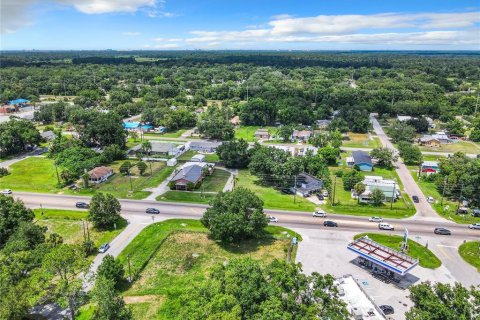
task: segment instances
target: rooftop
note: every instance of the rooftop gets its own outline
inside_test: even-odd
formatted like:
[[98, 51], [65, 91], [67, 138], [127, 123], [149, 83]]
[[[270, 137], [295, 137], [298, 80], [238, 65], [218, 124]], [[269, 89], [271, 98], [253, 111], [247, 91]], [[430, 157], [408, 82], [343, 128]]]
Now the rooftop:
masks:
[[88, 172], [89, 176], [95, 178], [100, 178], [105, 176], [111, 173], [113, 170], [112, 168], [104, 166], [100, 166], [93, 169]]
[[189, 163], [187, 163], [180, 169], [172, 179], [172, 181], [183, 180], [187, 180], [188, 182], [195, 183], [201, 178], [203, 171], [203, 167], [197, 164], [193, 164], [187, 165]]
[[356, 165], [359, 164], [368, 164], [372, 165], [372, 160], [370, 156], [367, 152], [358, 150], [352, 152], [352, 156]]

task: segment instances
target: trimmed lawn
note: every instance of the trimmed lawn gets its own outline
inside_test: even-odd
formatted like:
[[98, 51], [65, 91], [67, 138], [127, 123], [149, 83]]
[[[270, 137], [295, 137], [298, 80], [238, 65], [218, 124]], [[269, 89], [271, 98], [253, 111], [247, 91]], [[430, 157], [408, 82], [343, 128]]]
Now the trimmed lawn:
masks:
[[457, 152], [461, 152], [473, 154], [477, 154], [480, 153], [480, 148], [475, 144], [469, 141], [460, 141], [456, 143], [444, 144], [443, 144], [438, 147], [419, 146], [421, 151], [442, 152], [453, 153]]
[[369, 139], [369, 135], [368, 134], [364, 134], [356, 133], [349, 132], [348, 134], [349, 140], [342, 140], [342, 146], [344, 147], [361, 148], [376, 148], [380, 146], [380, 141], [378, 137], [373, 137], [373, 139]]
[[22, 191], [48, 193], [54, 193], [58, 192], [57, 183], [57, 179], [53, 160], [45, 157], [31, 157], [12, 164], [9, 168], [10, 174], [0, 178], [0, 189], [11, 189], [14, 191]]
[[[419, 259], [419, 265], [424, 268], [435, 269], [441, 266], [441, 262], [429, 249], [422, 245], [414, 241], [409, 239], [408, 242], [409, 250], [406, 254], [416, 259]], [[400, 250], [403, 239], [402, 236], [371, 233], [362, 233], [354, 236], [354, 239], [357, 239], [366, 235], [372, 240], [377, 242], [388, 247], [396, 250]]]
[[[35, 209], [34, 212], [37, 220], [36, 224], [47, 227], [47, 234], [56, 233], [63, 237], [64, 243], [73, 244], [81, 244], [83, 241], [83, 231], [82, 222], [87, 220], [87, 211], [66, 210], [62, 210], [43, 208], [45, 209]], [[90, 233], [90, 237], [96, 247], [98, 247], [105, 242], [109, 242], [119, 234], [127, 225], [126, 221], [123, 218], [117, 225], [117, 229], [113, 230], [99, 231], [95, 230], [90, 222], [87, 222]]]
[[184, 129], [180, 129], [175, 131], [163, 133], [145, 133], [144, 136], [148, 138], [152, 137], [159, 138], [161, 139], [162, 137], [173, 138], [177, 138], [182, 137], [180, 136], [188, 130]]
[[249, 142], [253, 142], [257, 140], [254, 136], [255, 132], [260, 128], [267, 128], [270, 134], [271, 135], [275, 133], [277, 129], [276, 127], [272, 127], [250, 126], [242, 126], [240, 127], [235, 129], [235, 138], [237, 139], [241, 139], [241, 138]]
[[225, 188], [226, 183], [229, 178], [231, 174], [228, 172], [223, 170], [217, 169], [215, 169], [212, 174], [208, 176], [203, 180], [202, 185], [197, 187], [197, 190], [202, 190], [206, 192], [218, 192], [223, 191], [224, 186]]
[[[185, 151], [182, 155], [177, 158], [177, 160], [182, 161], [190, 161], [192, 157], [201, 153], [191, 150]], [[205, 156], [205, 161], [208, 162], [219, 162], [220, 160], [217, 154], [215, 153], [210, 153], [208, 154], [204, 154]]]
[[469, 242], [463, 243], [459, 248], [459, 253], [462, 258], [468, 263], [476, 268], [479, 273], [480, 271], [480, 242], [478, 241], [471, 241]]
[[[441, 195], [436, 186], [433, 182], [429, 182], [418, 178], [417, 171], [412, 171], [411, 173], [414, 179], [415, 180], [425, 196], [425, 197], [432, 196], [435, 201], [432, 206], [437, 213], [441, 216], [456, 223], [461, 224], [469, 224], [476, 223], [480, 222], [480, 217], [475, 217], [470, 214], [457, 214], [456, 211], [459, 202], [451, 202], [448, 198], [444, 198], [442, 205], [441, 200]], [[421, 199], [421, 201], [426, 201], [425, 199]]]
[[293, 195], [286, 195], [271, 187], [263, 186], [260, 183], [258, 178], [250, 173], [248, 170], [239, 170], [238, 180], [236, 184], [237, 187], [244, 187], [254, 192], [264, 203], [264, 208], [297, 211], [315, 211], [315, 204], [299, 196], [296, 197], [296, 202], [295, 204]]
[[168, 191], [161, 195], [156, 198], [157, 201], [178, 202], [197, 203], [208, 204], [217, 194], [209, 193], [202, 194], [198, 192], [180, 191], [175, 191], [171, 190], [173, 191]]
[[123, 293], [126, 301], [135, 301], [140, 302], [132, 304], [136, 319], [145, 319], [145, 313], [149, 314], [149, 318], [175, 319], [178, 311], [181, 307], [178, 300], [179, 296], [191, 289], [192, 284], [202, 282], [214, 266], [234, 258], [249, 257], [267, 263], [276, 258], [285, 259], [285, 250], [289, 247], [292, 236], [300, 237], [292, 231], [281, 227], [267, 227], [265, 238], [244, 241], [238, 244], [230, 245], [225, 245], [210, 239], [207, 231], [198, 220], [173, 219], [148, 226], [122, 251], [118, 258], [128, 272], [128, 265], [127, 256], [130, 260], [131, 272], [135, 280]]

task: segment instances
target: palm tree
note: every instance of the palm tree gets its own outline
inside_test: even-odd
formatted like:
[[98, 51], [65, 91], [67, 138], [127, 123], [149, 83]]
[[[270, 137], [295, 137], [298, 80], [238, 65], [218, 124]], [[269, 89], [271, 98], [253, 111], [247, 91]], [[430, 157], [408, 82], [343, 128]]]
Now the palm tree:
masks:
[[360, 182], [358, 182], [354, 187], [355, 192], [357, 195], [357, 203], [359, 203], [359, 201], [360, 195], [364, 193], [366, 189], [366, 185], [364, 183]]
[[152, 151], [152, 146], [150, 141], [147, 140], [147, 141], [142, 142], [141, 148], [142, 146], [142, 151], [148, 155], [150, 155], [151, 149]]

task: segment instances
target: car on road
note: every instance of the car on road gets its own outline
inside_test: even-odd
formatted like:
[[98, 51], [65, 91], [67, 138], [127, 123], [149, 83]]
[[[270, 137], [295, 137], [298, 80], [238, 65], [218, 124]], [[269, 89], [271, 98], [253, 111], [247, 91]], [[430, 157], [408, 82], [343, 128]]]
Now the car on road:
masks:
[[467, 227], [470, 229], [476, 229], [480, 230], [480, 223], [474, 223], [476, 224], [471, 224]]
[[427, 197], [427, 202], [430, 203], [434, 203], [434, 198], [432, 196], [428, 196], [430, 197]]
[[320, 217], [324, 218], [328, 216], [327, 215], [326, 212], [320, 210], [316, 210], [318, 211], [313, 212], [313, 217]]
[[382, 311], [384, 314], [385, 315], [389, 315], [394, 314], [394, 308], [392, 306], [388, 305], [380, 305], [379, 307]]
[[369, 220], [369, 222], [383, 222], [383, 218], [379, 217], [370, 217]]
[[152, 208], [147, 208], [145, 211], [146, 213], [151, 214], [160, 214], [160, 211], [158, 209]]
[[110, 247], [111, 246], [107, 243], [105, 243], [101, 245], [98, 251], [100, 253], [105, 253]]
[[295, 193], [289, 188], [283, 188], [285, 189], [281, 189], [281, 192], [284, 194], [292, 195]]
[[278, 222], [278, 218], [277, 218], [273, 216], [269, 216], [268, 218], [269, 222]]
[[439, 227], [437, 228], [435, 228], [434, 231], [435, 234], [444, 235], [451, 235], [451, 231], [445, 228]]
[[387, 223], [381, 222], [383, 223], [379, 223], [378, 228], [381, 230], [389, 230], [393, 231], [394, 229], [394, 227], [388, 223]]
[[411, 197], [413, 198], [412, 199], [414, 203], [419, 203], [419, 197], [415, 195]]
[[12, 190], [10, 189], [5, 189], [1, 191], [1, 194], [6, 195], [12, 194]]
[[336, 222], [329, 220], [325, 221], [324, 221], [323, 225], [327, 227], [338, 227], [338, 224]]
[[76, 202], [75, 207], [76, 205], [76, 208], [88, 209], [89, 206], [88, 203], [84, 202]]

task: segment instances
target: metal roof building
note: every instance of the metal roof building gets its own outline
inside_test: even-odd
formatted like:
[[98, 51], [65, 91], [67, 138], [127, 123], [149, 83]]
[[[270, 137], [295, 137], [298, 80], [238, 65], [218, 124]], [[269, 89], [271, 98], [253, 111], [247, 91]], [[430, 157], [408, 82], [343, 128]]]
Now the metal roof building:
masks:
[[405, 254], [380, 244], [366, 237], [362, 237], [347, 245], [347, 249], [356, 253], [360, 256], [374, 263], [403, 276], [418, 265], [419, 261]]

